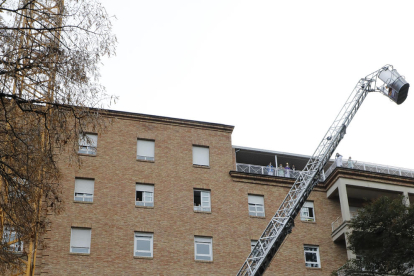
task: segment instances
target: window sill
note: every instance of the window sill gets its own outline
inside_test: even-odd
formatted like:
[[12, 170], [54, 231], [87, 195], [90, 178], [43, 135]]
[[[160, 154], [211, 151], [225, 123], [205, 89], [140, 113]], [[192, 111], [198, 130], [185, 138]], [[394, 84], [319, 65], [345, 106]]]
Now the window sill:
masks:
[[195, 260], [195, 262], [202, 263], [213, 263], [213, 260], [210, 261], [206, 260]]
[[155, 163], [155, 160], [150, 160], [136, 159], [136, 161], [140, 162], [151, 163]]
[[134, 256], [134, 259], [144, 259], [151, 260], [154, 258], [152, 257], [137, 256]]
[[193, 209], [194, 213], [199, 213], [210, 214], [213, 212], [209, 211], [202, 211], [194, 210]]
[[96, 154], [90, 154], [78, 153], [79, 156], [84, 156], [95, 157], [98, 155]]
[[263, 219], [267, 218], [264, 216], [255, 216], [249, 215], [250, 218], [254, 218]]
[[210, 169], [210, 166], [203, 165], [199, 165], [193, 164], [193, 167], [198, 168]]
[[78, 253], [71, 252], [68, 254], [72, 255], [81, 256], [90, 256], [90, 253]]
[[150, 209], [154, 209], [154, 206], [139, 206], [135, 205], [135, 208], [139, 208]]
[[86, 204], [93, 204], [93, 202], [81, 201], [74, 200], [73, 202], [75, 203]]
[[304, 223], [316, 224], [316, 221], [311, 221], [303, 220], [299, 220]]
[[306, 269], [311, 270], [322, 270], [322, 268], [320, 267], [316, 268], [318, 267], [307, 267], [305, 266]]
[[23, 255], [23, 251], [19, 251], [9, 250], [7, 248], [6, 252], [11, 254], [20, 256]]

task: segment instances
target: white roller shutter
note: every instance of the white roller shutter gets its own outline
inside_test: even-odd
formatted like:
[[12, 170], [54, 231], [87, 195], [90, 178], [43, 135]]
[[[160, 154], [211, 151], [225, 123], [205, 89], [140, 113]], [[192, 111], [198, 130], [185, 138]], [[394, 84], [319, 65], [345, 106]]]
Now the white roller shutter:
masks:
[[212, 239], [213, 238], [205, 237], [201, 237], [197, 236], [194, 238], [195, 242], [211, 243]]
[[150, 157], [154, 158], [154, 155], [155, 141], [142, 140], [138, 140], [137, 143], [137, 155], [139, 156]]
[[79, 193], [94, 194], [94, 180], [80, 179], [75, 179], [75, 193]]
[[248, 195], [248, 203], [251, 204], [259, 204], [264, 205], [264, 197], [262, 196], [252, 195]]
[[91, 238], [91, 229], [76, 228], [72, 228], [71, 231], [71, 247], [79, 247], [90, 248]]
[[141, 191], [152, 192], [153, 194], [154, 190], [154, 185], [150, 185], [136, 184], [136, 191]]
[[314, 206], [313, 202], [306, 201], [303, 206], [303, 207], [310, 208], [314, 208]]
[[193, 146], [193, 164], [196, 165], [209, 166], [209, 148], [207, 147]]

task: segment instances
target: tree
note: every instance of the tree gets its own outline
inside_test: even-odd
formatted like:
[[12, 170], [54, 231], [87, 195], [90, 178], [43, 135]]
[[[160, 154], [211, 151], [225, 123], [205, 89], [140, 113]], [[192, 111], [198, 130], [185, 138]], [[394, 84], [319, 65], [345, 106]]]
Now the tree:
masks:
[[116, 39], [112, 32], [111, 19], [101, 4], [96, 0], [0, 0], [0, 223], [0, 233], [3, 237], [0, 241], [0, 274], [4, 275], [6, 270], [17, 272], [25, 266], [32, 276], [38, 246], [43, 246], [41, 238], [49, 223], [45, 212], [59, 212], [61, 199], [59, 184], [60, 178], [58, 162], [62, 153], [66, 152], [71, 161], [78, 162], [77, 156], [79, 136], [88, 131], [98, 132], [104, 128], [107, 122], [102, 115], [102, 108], [114, 100], [99, 83], [99, 68], [103, 55], [111, 56], [115, 54]]
[[393, 199], [386, 197], [382, 197], [369, 204], [365, 205], [363, 209], [359, 210], [358, 215], [351, 220], [350, 225], [352, 231], [348, 236], [349, 248], [358, 258], [349, 261], [334, 274], [339, 275], [404, 275], [414, 275], [414, 205], [406, 206], [406, 198], [400, 197]]

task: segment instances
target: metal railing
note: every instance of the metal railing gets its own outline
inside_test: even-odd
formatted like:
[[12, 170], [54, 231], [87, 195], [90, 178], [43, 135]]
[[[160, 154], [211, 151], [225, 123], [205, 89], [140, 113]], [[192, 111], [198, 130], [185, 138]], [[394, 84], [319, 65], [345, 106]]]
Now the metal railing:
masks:
[[270, 168], [267, 166], [254, 165], [250, 164], [236, 163], [237, 171], [241, 172], [258, 174], [265, 175], [269, 175], [283, 177], [296, 179], [300, 172], [299, 170], [295, 170], [282, 168], [278, 168], [272, 167]]
[[331, 223], [332, 232], [334, 232], [339, 226], [343, 224], [343, 220], [342, 216], [339, 216], [335, 221]]
[[[344, 221], [342, 217], [343, 216], [339, 216], [335, 221], [331, 223], [332, 232], [333, 232], [344, 223]], [[357, 216], [358, 214], [358, 212], [350, 212], [351, 218], [351, 219]]]
[[[352, 160], [350, 163], [346, 159], [340, 167], [346, 168], [374, 172], [401, 176], [414, 178], [414, 170], [403, 168], [389, 166], [371, 163]], [[237, 171], [242, 172], [283, 177], [292, 178], [296, 178], [299, 174], [301, 170], [287, 170], [284, 168], [278, 168], [265, 166], [256, 165], [250, 164], [236, 163]], [[327, 177], [333, 172], [336, 167], [338, 167], [335, 161], [322, 175], [320, 179], [321, 182], [324, 182]]]
[[[414, 170], [412, 170], [404, 168], [395, 167], [383, 165], [364, 162], [358, 161], [354, 161], [348, 162], [348, 160], [344, 160], [342, 166], [340, 167], [346, 168], [374, 172], [401, 176], [414, 178]], [[338, 167], [336, 162], [334, 162], [329, 169], [325, 171], [325, 179], [333, 172], [336, 167]]]

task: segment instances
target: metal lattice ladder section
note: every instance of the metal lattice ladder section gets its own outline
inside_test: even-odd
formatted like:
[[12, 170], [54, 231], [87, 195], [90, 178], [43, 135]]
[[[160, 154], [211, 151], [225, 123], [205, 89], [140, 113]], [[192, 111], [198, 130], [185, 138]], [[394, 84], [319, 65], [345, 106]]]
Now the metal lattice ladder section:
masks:
[[264, 231], [254, 248], [245, 261], [237, 275], [243, 276], [252, 275], [262, 275], [279, 249], [287, 235], [291, 233], [295, 219], [312, 190], [318, 183], [324, 167], [344, 136], [347, 128], [369, 92], [384, 92], [385, 83], [383, 87], [377, 86], [378, 77], [381, 72], [392, 69], [392, 65], [387, 65], [372, 73], [359, 81], [319, 145], [317, 149], [304, 168], [297, 177], [294, 184]]

